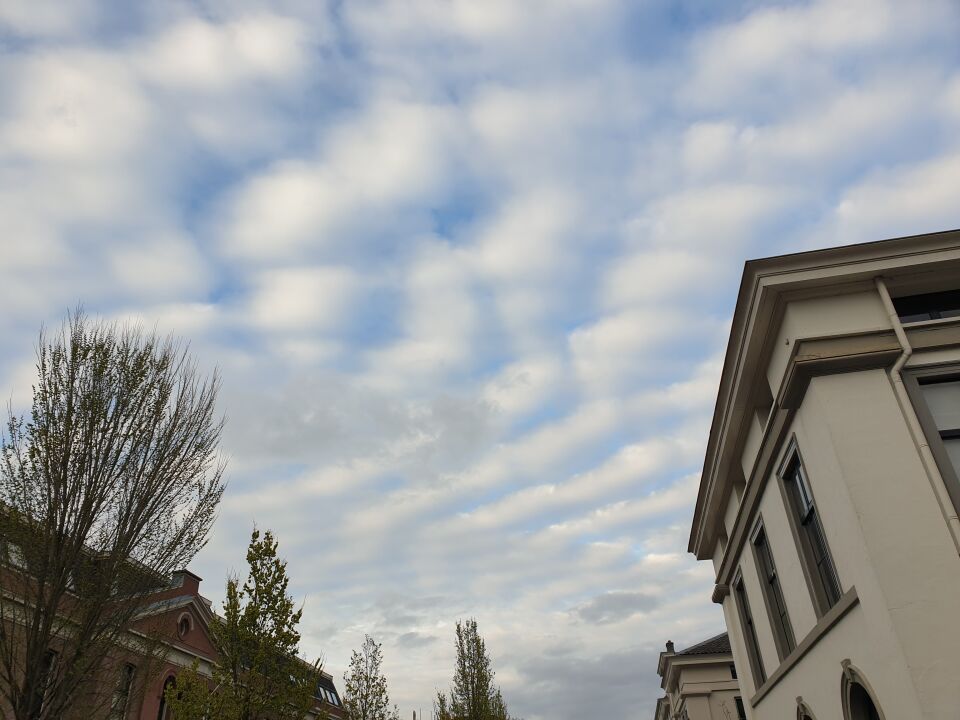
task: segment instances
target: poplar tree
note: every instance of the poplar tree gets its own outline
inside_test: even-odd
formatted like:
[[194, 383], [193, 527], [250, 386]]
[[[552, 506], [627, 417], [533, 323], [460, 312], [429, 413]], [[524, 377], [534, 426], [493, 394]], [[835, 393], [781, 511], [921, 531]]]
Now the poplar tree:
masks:
[[348, 720], [399, 720], [399, 712], [394, 704], [391, 710], [386, 678], [382, 675], [382, 644], [376, 642], [369, 635], [365, 635], [365, 640], [360, 650], [352, 652], [349, 669], [344, 675], [345, 693], [344, 707], [346, 711]]
[[500, 690], [493, 683], [495, 673], [483, 639], [479, 634], [476, 619], [472, 619], [456, 622], [456, 635], [455, 644], [457, 656], [452, 686], [449, 695], [439, 691], [434, 704], [434, 709], [437, 720], [511, 720]]
[[298, 649], [300, 638], [298, 627], [302, 614], [288, 593], [289, 580], [286, 570], [286, 562], [277, 556], [278, 544], [270, 530], [262, 533], [254, 528], [247, 554], [249, 577], [242, 585], [237, 577], [228, 578], [222, 616], [210, 626], [219, 657], [211, 678], [201, 676], [196, 665], [181, 673], [176, 687], [168, 688], [165, 696], [176, 720], [202, 720], [209, 717], [224, 720], [302, 720], [313, 707], [321, 668], [319, 660], [309, 663], [299, 658]]

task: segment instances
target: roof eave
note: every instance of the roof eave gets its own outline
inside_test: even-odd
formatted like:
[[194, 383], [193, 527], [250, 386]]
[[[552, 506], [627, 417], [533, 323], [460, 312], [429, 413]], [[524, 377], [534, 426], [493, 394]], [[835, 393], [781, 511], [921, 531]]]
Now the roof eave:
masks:
[[[735, 308], [705, 455], [704, 465], [688, 542], [688, 551], [701, 560], [709, 559], [713, 553], [708, 541], [713, 537], [711, 520], [704, 514], [718, 488], [717, 476], [719, 444], [729, 424], [733, 390], [748, 350], [746, 332], [753, 318], [759, 314], [761, 306], [767, 308], [776, 301], [782, 289], [774, 278], [793, 272], [862, 263], [880, 262], [894, 258], [955, 248], [960, 244], [960, 229], [943, 231], [827, 248], [751, 260], [745, 263]], [[837, 282], [840, 278], [828, 278], [826, 282]], [[919, 242], [925, 247], [916, 247]]]

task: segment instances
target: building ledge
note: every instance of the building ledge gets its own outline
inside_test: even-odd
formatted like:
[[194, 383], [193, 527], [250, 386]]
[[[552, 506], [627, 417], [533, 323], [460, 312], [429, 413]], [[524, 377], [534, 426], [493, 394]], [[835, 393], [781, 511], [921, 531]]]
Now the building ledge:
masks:
[[822, 637], [846, 615], [860, 601], [855, 587], [851, 587], [827, 613], [823, 615], [817, 623], [797, 646], [781, 663], [777, 669], [760, 687], [750, 700], [751, 707], [756, 707], [764, 698], [819, 641]]

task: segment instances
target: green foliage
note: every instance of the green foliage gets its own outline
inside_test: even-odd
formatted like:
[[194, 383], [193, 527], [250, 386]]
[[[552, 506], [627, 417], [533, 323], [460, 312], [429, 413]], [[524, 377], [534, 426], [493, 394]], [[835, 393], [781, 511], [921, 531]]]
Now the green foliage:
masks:
[[308, 663], [297, 657], [300, 635], [297, 629], [302, 613], [287, 592], [289, 581], [286, 571], [286, 562], [277, 557], [277, 543], [270, 530], [262, 534], [254, 529], [247, 554], [250, 575], [241, 587], [237, 577], [228, 578], [222, 618], [210, 628], [219, 653], [219, 660], [209, 681], [200, 676], [195, 667], [179, 676], [177, 688], [168, 690], [168, 702], [177, 720], [202, 720], [207, 717], [228, 720], [302, 720], [314, 704], [314, 696], [320, 671], [320, 662]]
[[382, 645], [366, 634], [364, 643], [360, 650], [352, 652], [349, 670], [344, 674], [345, 688], [344, 706], [348, 720], [399, 720], [399, 713], [395, 705], [391, 710], [386, 679], [381, 672], [382, 656]]
[[434, 704], [434, 710], [437, 720], [511, 720], [500, 690], [493, 683], [495, 673], [483, 639], [478, 632], [476, 620], [470, 619], [464, 622], [457, 621], [455, 643], [457, 654], [453, 683], [449, 696], [439, 691]]

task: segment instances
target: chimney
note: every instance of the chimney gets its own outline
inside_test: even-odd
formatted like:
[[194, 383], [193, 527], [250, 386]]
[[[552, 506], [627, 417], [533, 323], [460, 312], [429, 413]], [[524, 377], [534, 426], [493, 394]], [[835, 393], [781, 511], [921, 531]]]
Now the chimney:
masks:
[[666, 652], [669, 653], [674, 653], [675, 651], [675, 647], [673, 641], [668, 640], [666, 643]]
[[183, 594], [199, 595], [199, 585], [202, 579], [188, 570], [184, 569], [173, 573], [171, 587], [178, 588], [182, 588]]

